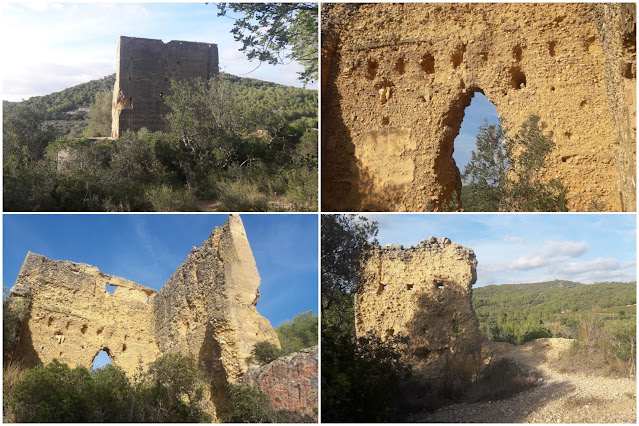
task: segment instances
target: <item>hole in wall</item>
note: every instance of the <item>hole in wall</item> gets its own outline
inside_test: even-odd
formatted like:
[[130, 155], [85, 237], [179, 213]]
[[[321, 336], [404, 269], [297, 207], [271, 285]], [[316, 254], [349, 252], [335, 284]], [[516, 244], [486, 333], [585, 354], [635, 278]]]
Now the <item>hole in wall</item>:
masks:
[[463, 46], [459, 46], [456, 51], [451, 56], [451, 61], [454, 68], [458, 68], [461, 64], [463, 61], [463, 57], [466, 49], [464, 44]]
[[480, 52], [480, 57], [482, 61], [487, 61], [488, 59], [488, 53], [487, 51], [484, 51]]
[[112, 361], [108, 353], [108, 349], [106, 348], [104, 349], [99, 351], [96, 355], [93, 360], [92, 367], [92, 369], [96, 369], [106, 366], [104, 365], [112, 364]]
[[526, 87], [526, 77], [519, 67], [512, 67], [510, 71], [511, 73], [511, 87], [517, 90], [522, 89]]
[[596, 37], [594, 36], [590, 36], [584, 43], [584, 48], [587, 53], [594, 53], [596, 49], [595, 45]]
[[556, 55], [556, 48], [557, 42], [555, 41], [550, 41], [548, 44], [549, 55], [552, 57], [555, 57]]
[[567, 131], [563, 134], [569, 139], [570, 139], [572, 135], [573, 134], [569, 131]]
[[125, 345], [124, 343], [122, 346], [122, 352], [126, 351], [127, 347], [126, 343]]
[[553, 93], [555, 91], [555, 87], [553, 86], [552, 85], [550, 89]]
[[635, 78], [635, 72], [633, 72], [633, 68], [632, 63], [624, 63], [622, 66], [622, 73], [623, 77], [627, 79], [631, 79]]
[[394, 334], [394, 329], [391, 328], [386, 330], [386, 335], [389, 336], [393, 336]]
[[383, 117], [382, 121], [382, 125], [384, 125], [384, 126], [389, 124], [389, 117]]
[[401, 75], [405, 73], [405, 61], [403, 57], [401, 57], [396, 61], [395, 68], [397, 72]]
[[412, 291], [414, 289], [414, 285], [412, 284], [408, 284], [407, 285], [406, 284], [407, 290]]
[[96, 332], [96, 335], [98, 335], [102, 334], [104, 327], [99, 328]]
[[587, 105], [587, 101], [586, 100], [582, 100], [580, 104], [580, 108], [582, 108]]
[[513, 58], [518, 62], [520, 62], [522, 58], [522, 50], [521, 46], [517, 45], [513, 48]]
[[84, 334], [86, 334], [88, 327], [86, 324], [84, 324], [81, 329], [81, 333]]
[[106, 283], [105, 288], [105, 292], [113, 294], [115, 291], [117, 286], [111, 285], [110, 283]]
[[435, 71], [434, 64], [435, 66], [435, 60], [432, 54], [428, 53], [426, 53], [423, 57], [421, 61], [420, 61], [423, 72], [427, 74], [433, 74]]
[[380, 283], [378, 287], [377, 295], [378, 293], [378, 295], [382, 293], [382, 292], [386, 290], [386, 285], [385, 285], [381, 283]]
[[370, 80], [372, 80], [376, 77], [378, 68], [378, 62], [374, 60], [370, 59], [368, 59], [367, 66], [366, 78]]
[[48, 324], [46, 325], [51, 326], [53, 323], [54, 319], [53, 317], [49, 317], [48, 322]]

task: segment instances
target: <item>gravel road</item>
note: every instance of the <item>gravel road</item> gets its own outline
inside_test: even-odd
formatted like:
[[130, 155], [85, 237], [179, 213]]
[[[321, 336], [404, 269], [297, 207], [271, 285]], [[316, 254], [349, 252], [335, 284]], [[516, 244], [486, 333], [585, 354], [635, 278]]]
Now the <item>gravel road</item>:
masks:
[[413, 420], [417, 422], [432, 422], [443, 423], [458, 422], [493, 423], [636, 423], [636, 384], [634, 379], [590, 376], [586, 374], [560, 373], [552, 369], [549, 364], [563, 353], [570, 345], [570, 340], [552, 338], [539, 339], [519, 347], [503, 343], [491, 344], [491, 348], [497, 357], [509, 357], [521, 365], [535, 370], [541, 374], [538, 385], [509, 399], [499, 401], [449, 405], [433, 413], [424, 413], [414, 416]]

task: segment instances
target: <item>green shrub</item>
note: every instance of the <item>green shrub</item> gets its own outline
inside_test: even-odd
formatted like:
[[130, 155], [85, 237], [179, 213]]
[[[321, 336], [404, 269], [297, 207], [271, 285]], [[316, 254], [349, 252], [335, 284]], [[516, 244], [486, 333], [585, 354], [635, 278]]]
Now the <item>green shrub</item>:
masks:
[[258, 186], [245, 180], [238, 180], [234, 181], [224, 180], [217, 183], [220, 196], [220, 211], [268, 211], [268, 199], [267, 195], [259, 191]]
[[13, 397], [12, 409], [18, 422], [91, 422], [94, 410], [91, 385], [91, 380], [88, 369], [82, 367], [78, 367], [72, 370], [66, 365], [55, 360], [46, 366], [41, 366], [29, 371], [23, 381], [18, 385]]
[[311, 311], [296, 315], [292, 321], [286, 321], [276, 329], [282, 349], [284, 355], [296, 352], [302, 349], [318, 345], [318, 316]]
[[200, 384], [200, 374], [193, 359], [179, 354], [172, 354], [161, 357], [149, 365], [147, 373], [141, 373], [135, 385], [131, 383], [122, 369], [112, 365], [89, 371], [83, 367], [70, 368], [56, 360], [49, 364], [29, 370], [24, 374], [16, 374], [5, 368], [12, 378], [4, 378], [4, 405], [9, 408], [16, 422], [210, 422], [211, 416], [202, 409], [203, 388]]
[[146, 198], [151, 205], [154, 211], [160, 212], [195, 211], [196, 209], [196, 196], [187, 188], [175, 189], [167, 185], [163, 184], [146, 190]]
[[273, 423], [278, 422], [278, 412], [273, 408], [267, 395], [254, 388], [248, 386], [236, 384], [230, 384], [228, 392], [228, 405], [226, 410], [222, 416], [223, 422], [240, 423]]
[[262, 341], [256, 343], [251, 351], [251, 356], [246, 360], [250, 363], [256, 362], [262, 365], [267, 364], [273, 361], [277, 358], [282, 355], [282, 350], [272, 343], [267, 341]]

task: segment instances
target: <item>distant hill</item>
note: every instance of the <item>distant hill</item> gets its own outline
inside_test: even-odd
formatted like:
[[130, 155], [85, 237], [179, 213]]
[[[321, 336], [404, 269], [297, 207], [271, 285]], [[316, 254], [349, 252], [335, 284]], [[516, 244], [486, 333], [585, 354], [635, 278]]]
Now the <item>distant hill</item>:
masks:
[[69, 118], [66, 112], [76, 110], [81, 106], [93, 103], [97, 92], [104, 88], [112, 90], [115, 83], [115, 73], [103, 78], [76, 85], [61, 91], [41, 96], [34, 96], [22, 102], [29, 103], [42, 103], [46, 108], [45, 120], [60, 120]]
[[[293, 121], [304, 117], [317, 118], [318, 95], [317, 91], [282, 85], [254, 79], [228, 75], [233, 83], [243, 87], [243, 95], [253, 101], [266, 103], [285, 112], [286, 120]], [[68, 111], [73, 111], [84, 105], [89, 105], [94, 102], [96, 94], [104, 88], [112, 90], [115, 83], [115, 73], [103, 78], [76, 85], [66, 89], [46, 95], [32, 97], [22, 102], [29, 103], [42, 103], [46, 108], [45, 120], [63, 120], [69, 118]]]
[[603, 319], [624, 316], [634, 316], [636, 312], [636, 303], [636, 282], [627, 283], [613, 282], [590, 284], [583, 284], [576, 282], [557, 280], [543, 283], [491, 285], [474, 289], [472, 299], [474, 308], [480, 323], [480, 328], [484, 335], [493, 340], [521, 343], [539, 337], [549, 337], [553, 334], [547, 324], [558, 321], [563, 325], [573, 323], [583, 314], [594, 313]]
[[473, 305], [476, 310], [484, 308], [496, 309], [506, 312], [512, 312], [527, 307], [540, 307], [555, 313], [563, 311], [575, 311], [594, 308], [605, 308], [636, 303], [636, 283], [610, 283], [584, 284], [569, 281], [555, 280], [555, 281], [525, 284], [514, 284], [492, 285], [473, 289]]

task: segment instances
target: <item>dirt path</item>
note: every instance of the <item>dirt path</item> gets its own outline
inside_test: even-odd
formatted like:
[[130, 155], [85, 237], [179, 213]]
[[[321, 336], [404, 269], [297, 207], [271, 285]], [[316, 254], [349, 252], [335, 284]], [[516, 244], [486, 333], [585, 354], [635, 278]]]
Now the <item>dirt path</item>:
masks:
[[196, 211], [201, 212], [217, 212], [220, 204], [220, 202], [218, 201], [200, 200], [196, 201]]
[[503, 343], [491, 344], [491, 348], [497, 357], [507, 357], [524, 366], [540, 373], [539, 385], [506, 400], [468, 404], [456, 404], [444, 407], [436, 412], [415, 416], [415, 421], [424, 422], [443, 422], [512, 423], [516, 422], [535, 423], [636, 423], [636, 384], [634, 379], [625, 379], [591, 376], [584, 374], [563, 374], [552, 369], [549, 365], [561, 355], [570, 345], [570, 340], [552, 338], [539, 339], [519, 347]]

